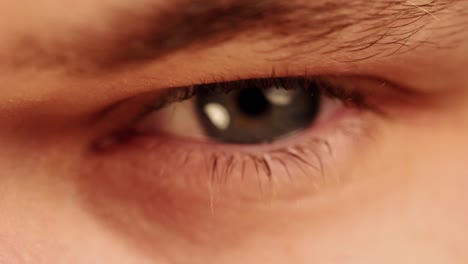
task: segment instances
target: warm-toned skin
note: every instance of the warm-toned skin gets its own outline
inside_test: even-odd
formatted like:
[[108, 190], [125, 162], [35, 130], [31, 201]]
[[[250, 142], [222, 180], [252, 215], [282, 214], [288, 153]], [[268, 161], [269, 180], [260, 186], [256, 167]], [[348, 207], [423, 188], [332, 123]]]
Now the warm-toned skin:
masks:
[[[60, 0], [22, 1], [0, 0], [0, 229], [0, 263], [331, 263], [356, 264], [385, 263], [468, 263], [468, 44], [468, 0], [386, 0], [370, 1], [312, 0], [284, 1]], [[163, 96], [161, 89], [210, 82], [272, 77], [277, 76], [344, 76], [340, 82], [365, 94], [369, 103], [377, 108], [359, 110], [352, 106], [334, 106], [345, 110], [319, 120], [315, 126], [278, 142], [253, 146], [239, 146], [200, 140], [202, 132], [189, 133], [159, 112], [151, 113], [141, 122], [132, 122], [147, 104]], [[293, 147], [306, 143], [311, 149], [300, 154], [304, 164], [316, 162], [316, 166], [303, 167], [291, 158], [271, 154], [272, 149]], [[272, 174], [254, 162], [229, 162], [230, 156], [259, 155], [267, 160]], [[132, 135], [128, 140], [115, 140], [115, 132], [133, 127], [144, 128], [145, 134]], [[186, 126], [197, 125], [192, 116], [183, 116]], [[317, 155], [323, 168], [318, 170]]]

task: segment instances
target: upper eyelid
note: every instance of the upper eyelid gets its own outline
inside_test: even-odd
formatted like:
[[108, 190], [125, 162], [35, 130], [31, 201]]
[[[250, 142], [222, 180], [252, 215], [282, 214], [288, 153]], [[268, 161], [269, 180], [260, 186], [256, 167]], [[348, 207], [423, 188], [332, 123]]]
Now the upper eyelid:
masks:
[[300, 80], [307, 82], [317, 81], [318, 80], [317, 76], [295, 76], [278, 77], [272, 76], [263, 78], [245, 79], [230, 81], [216, 81], [208, 83], [200, 83], [187, 86], [171, 88], [166, 89], [165, 93], [163, 93], [158, 97], [164, 99], [151, 107], [152, 110], [156, 110], [163, 107], [175, 101], [187, 100], [197, 93], [202, 92], [229, 92], [234, 89], [239, 89], [246, 88], [252, 84], [265, 87], [279, 86], [283, 86], [287, 85], [287, 82], [296, 82]]

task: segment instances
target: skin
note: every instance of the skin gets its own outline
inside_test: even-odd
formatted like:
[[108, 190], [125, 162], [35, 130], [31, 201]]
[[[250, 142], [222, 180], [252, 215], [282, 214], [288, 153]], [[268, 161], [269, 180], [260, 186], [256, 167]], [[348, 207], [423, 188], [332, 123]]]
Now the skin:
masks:
[[[467, 25], [466, 16], [458, 10], [467, 10], [468, 2], [460, 1], [441, 13], [422, 21], [434, 25], [416, 35], [414, 40], [429, 39], [447, 48], [428, 45], [403, 53], [350, 62], [341, 62], [343, 58], [369, 57], [377, 51], [373, 48], [351, 54], [342, 52], [327, 55], [316, 53], [278, 61], [269, 60], [271, 55], [257, 51], [276, 47], [280, 41], [274, 38], [252, 41], [240, 38], [194, 50], [182, 49], [165, 57], [116, 71], [87, 75], [69, 75], [61, 65], [53, 68], [34, 66], [19, 69], [7, 62], [14, 39], [24, 33], [33, 33], [45, 39], [65, 33], [74, 23], [100, 27], [100, 18], [108, 14], [109, 6], [124, 7], [148, 3], [143, 1], [117, 0], [68, 1], [46, 0], [27, 3], [3, 0], [0, 4], [0, 59], [0, 143], [0, 263], [350, 263], [467, 263], [468, 227], [467, 191], [468, 177], [468, 36], [460, 25]], [[317, 188], [301, 179], [295, 184], [278, 184], [278, 195], [260, 195], [254, 180], [248, 181], [246, 187], [234, 187], [244, 183], [233, 180], [216, 190], [214, 205], [209, 203], [213, 195], [207, 187], [193, 188], [171, 182], [166, 184], [148, 176], [162, 167], [156, 162], [165, 155], [155, 150], [145, 152], [154, 141], [142, 139], [140, 143], [113, 147], [109, 154], [97, 154], [88, 147], [98, 139], [109, 134], [132, 118], [142, 101], [138, 99], [112, 110], [101, 118], [95, 117], [108, 107], [128, 98], [158, 97], [162, 88], [187, 85], [205, 80], [269, 77], [273, 68], [278, 75], [323, 74], [345, 73], [354, 76], [374, 76], [405, 87], [410, 93], [393, 92], [381, 87], [374, 92], [372, 100], [388, 113], [388, 118], [378, 114], [350, 112], [346, 120], [355, 120], [363, 130], [355, 135], [342, 136], [343, 143], [336, 143], [334, 159], [325, 161], [330, 176], [338, 176], [340, 181]], [[316, 133], [332, 135], [338, 126], [330, 121]], [[195, 170], [194, 176], [205, 180], [207, 170]], [[176, 138], [173, 148], [182, 148], [185, 141]], [[246, 176], [252, 180], [255, 176], [252, 169]], [[344, 32], [342, 38], [352, 37], [352, 32]], [[455, 35], [450, 29], [460, 27]]]

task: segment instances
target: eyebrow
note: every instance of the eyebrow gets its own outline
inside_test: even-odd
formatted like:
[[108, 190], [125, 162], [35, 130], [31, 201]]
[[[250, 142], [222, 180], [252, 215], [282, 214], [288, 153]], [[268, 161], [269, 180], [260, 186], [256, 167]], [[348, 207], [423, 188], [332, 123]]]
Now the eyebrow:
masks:
[[[457, 0], [433, 0], [422, 5], [418, 5], [406, 0], [382, 0], [372, 4], [367, 0], [325, 0], [312, 3], [278, 0], [175, 0], [163, 6], [150, 3], [142, 6], [137, 5], [133, 8], [117, 9], [109, 9], [110, 15], [97, 30], [92, 25], [70, 29], [67, 36], [54, 40], [42, 41], [34, 35], [21, 36], [14, 46], [20, 52], [11, 52], [11, 64], [20, 67], [37, 64], [43, 67], [62, 67], [77, 72], [97, 72], [110, 71], [129, 65], [134, 65], [156, 60], [184, 49], [202, 49], [237, 38], [242, 38], [253, 41], [273, 38], [281, 41], [280, 48], [291, 47], [307, 47], [313, 51], [334, 52], [346, 50], [350, 52], [361, 51], [372, 47], [382, 51], [391, 48], [400, 48], [408, 44], [409, 38], [422, 28], [410, 26], [424, 19], [429, 21], [437, 18], [437, 13]], [[355, 25], [360, 25], [359, 38], [333, 43], [336, 37]], [[323, 47], [332, 47], [327, 50]]]

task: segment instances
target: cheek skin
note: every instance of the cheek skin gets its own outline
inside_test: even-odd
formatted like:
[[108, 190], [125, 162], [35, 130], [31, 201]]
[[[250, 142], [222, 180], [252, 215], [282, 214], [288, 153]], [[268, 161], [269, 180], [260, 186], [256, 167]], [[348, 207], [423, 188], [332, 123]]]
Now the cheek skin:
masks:
[[[367, 152], [363, 152], [351, 161], [345, 170], [349, 173], [349, 183], [346, 187], [326, 190], [316, 197], [280, 203], [274, 201], [249, 205], [218, 202], [215, 207], [210, 207], [210, 199], [197, 200], [181, 191], [168, 192], [170, 186], [150, 191], [141, 187], [155, 182], [148, 182], [137, 176], [121, 181], [120, 177], [127, 176], [123, 165], [126, 160], [117, 161], [113, 166], [121, 169], [109, 179], [108, 173], [92, 171], [84, 178], [78, 179], [85, 205], [89, 212], [150, 255], [182, 263], [283, 263], [287, 262], [300, 263], [461, 263], [468, 258], [463, 252], [463, 246], [467, 243], [463, 225], [468, 219], [463, 203], [467, 197], [464, 190], [468, 183], [463, 174], [466, 167], [464, 159], [442, 159], [439, 153], [449, 153], [455, 157], [464, 157], [464, 150], [468, 149], [468, 142], [460, 141], [468, 127], [461, 122], [463, 116], [445, 112], [435, 118], [388, 124], [373, 140], [376, 144]], [[139, 210], [138, 206], [147, 203], [152, 204], [144, 210]], [[453, 130], [454, 120], [458, 120], [459, 130]], [[425, 133], [428, 127], [438, 127], [429, 134]], [[152, 221], [145, 221], [146, 214], [150, 214]], [[138, 169], [140, 164], [136, 162], [131, 165]], [[445, 116], [453, 116], [449, 121]], [[441, 164], [436, 167], [429, 164]]]

